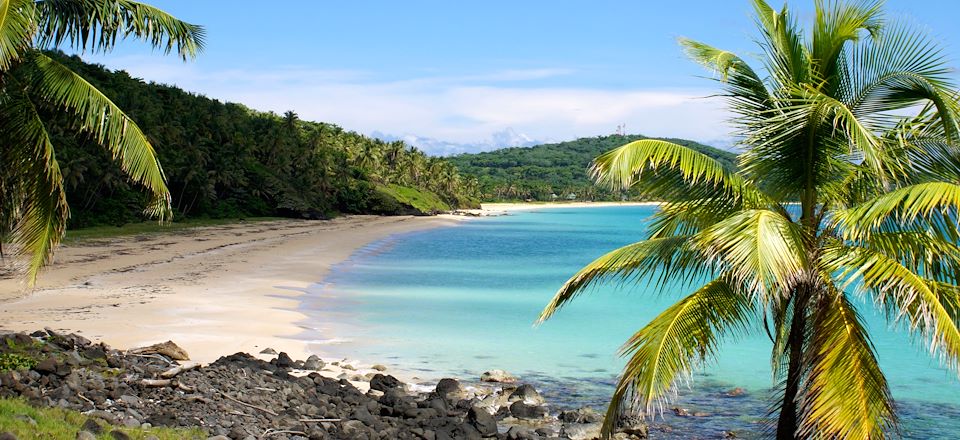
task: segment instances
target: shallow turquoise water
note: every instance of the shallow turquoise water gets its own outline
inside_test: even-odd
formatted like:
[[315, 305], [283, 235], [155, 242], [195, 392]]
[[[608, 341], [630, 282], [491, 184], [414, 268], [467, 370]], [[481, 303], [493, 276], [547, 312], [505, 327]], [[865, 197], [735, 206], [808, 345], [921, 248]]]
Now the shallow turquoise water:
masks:
[[[652, 207], [611, 207], [582, 209], [546, 209], [466, 222], [461, 225], [396, 236], [370, 245], [339, 266], [305, 298], [303, 309], [310, 315], [311, 339], [331, 341], [350, 340], [348, 344], [324, 344], [324, 352], [355, 358], [386, 361], [435, 376], [477, 377], [481, 372], [495, 368], [508, 370], [549, 389], [563, 405], [602, 404], [609, 394], [612, 381], [624, 363], [615, 355], [620, 343], [691, 288], [677, 285], [661, 293], [641, 284], [603, 285], [580, 297], [539, 328], [532, 325], [540, 310], [563, 282], [585, 264], [609, 250], [641, 239]], [[864, 303], [860, 309], [868, 321], [883, 367], [904, 416], [907, 438], [950, 438], [960, 431], [960, 379], [940, 366], [904, 333], [890, 331], [882, 318]], [[762, 418], [771, 384], [769, 361], [771, 342], [759, 331], [754, 335], [727, 342], [719, 358], [693, 377], [693, 389], [680, 399], [705, 408], [744, 405], [744, 412]], [[742, 401], [696, 401], [709, 389], [716, 394], [733, 387], [744, 387], [754, 398]], [[750, 421], [740, 417], [737, 422], [749, 429]]]

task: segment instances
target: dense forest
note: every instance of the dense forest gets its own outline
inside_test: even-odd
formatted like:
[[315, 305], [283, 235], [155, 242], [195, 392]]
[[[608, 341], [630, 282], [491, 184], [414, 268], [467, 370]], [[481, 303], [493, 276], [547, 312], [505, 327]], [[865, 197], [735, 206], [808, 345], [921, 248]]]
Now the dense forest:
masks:
[[[73, 69], [106, 94], [136, 122], [152, 142], [162, 164], [173, 200], [174, 218], [216, 218], [256, 216], [323, 218], [340, 213], [424, 213], [477, 205], [478, 183], [462, 176], [450, 161], [429, 156], [401, 142], [383, 142], [325, 123], [302, 121], [293, 111], [280, 115], [255, 111], [240, 104], [224, 103], [170, 86], [148, 83], [120, 71], [112, 72], [99, 65], [86, 64], [79, 58], [52, 53], [58, 60]], [[108, 153], [91, 140], [76, 137], [67, 122], [53, 114], [55, 141], [71, 209], [70, 228], [142, 221], [146, 197], [141, 189], [129, 183]]]
[[[526, 200], [547, 201], [560, 199], [565, 200], [619, 200], [625, 197], [636, 198], [634, 194], [624, 194], [594, 185], [588, 174], [588, 168], [592, 160], [603, 153], [630, 142], [649, 138], [639, 135], [613, 135], [597, 137], [583, 138], [572, 141], [553, 144], [546, 144], [528, 148], [508, 148], [476, 154], [463, 154], [449, 158], [464, 174], [474, 176], [478, 179], [480, 191], [484, 200]], [[731, 170], [736, 167], [736, 157], [733, 153], [682, 139], [663, 139], [668, 141], [693, 148], [719, 161]]]

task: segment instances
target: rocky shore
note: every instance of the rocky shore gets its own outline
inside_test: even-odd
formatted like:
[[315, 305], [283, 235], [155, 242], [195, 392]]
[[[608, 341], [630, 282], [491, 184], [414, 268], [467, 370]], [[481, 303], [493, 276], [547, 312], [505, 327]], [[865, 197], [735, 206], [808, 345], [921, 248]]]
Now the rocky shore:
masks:
[[[316, 356], [297, 361], [282, 352], [266, 361], [244, 352], [225, 356], [205, 366], [188, 361], [189, 355], [173, 342], [123, 352], [76, 334], [63, 334], [48, 329], [30, 334], [18, 333], [0, 335], [0, 397], [22, 397], [35, 406], [59, 407], [79, 411], [100, 421], [88, 423], [76, 438], [90, 438], [107, 431], [121, 439], [123, 434], [115, 427], [198, 427], [215, 439], [482, 439], [539, 439], [543, 438], [590, 439], [597, 437], [602, 416], [588, 408], [554, 413], [532, 385], [518, 383], [506, 372], [491, 371], [483, 377], [480, 384], [465, 386], [455, 379], [441, 379], [432, 390], [411, 386], [382, 371], [382, 365], [364, 374], [345, 364], [333, 369]], [[639, 420], [624, 420], [616, 439], [646, 439], [649, 428]]]

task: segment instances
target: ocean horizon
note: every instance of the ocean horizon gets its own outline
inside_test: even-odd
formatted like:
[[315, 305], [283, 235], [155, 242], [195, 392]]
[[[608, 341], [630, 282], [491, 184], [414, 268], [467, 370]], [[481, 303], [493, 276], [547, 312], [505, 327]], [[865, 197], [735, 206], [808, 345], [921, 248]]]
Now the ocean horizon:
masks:
[[[384, 362], [428, 380], [451, 376], [470, 381], [490, 369], [503, 369], [538, 387], [555, 410], [590, 406], [603, 411], [624, 361], [616, 354], [622, 342], [696, 285], [675, 283], [660, 291], [647, 280], [615, 281], [592, 288], [545, 323], [535, 327], [535, 319], [559, 286], [580, 268], [605, 252], [645, 238], [647, 221], [657, 206], [621, 206], [587, 208], [557, 208], [514, 212], [507, 216], [474, 219], [454, 226], [392, 236], [366, 246], [332, 270], [322, 283], [313, 286], [303, 298], [301, 309], [308, 317], [306, 338], [326, 355]], [[771, 342], [759, 326], [744, 337], [726, 339], [717, 358], [677, 384], [678, 395], [654, 423], [653, 438], [687, 438], [691, 434], [708, 437], [732, 430], [744, 437], [761, 436], [775, 390], [770, 371]], [[856, 303], [868, 326], [901, 416], [904, 438], [952, 438], [960, 429], [960, 381], [905, 332], [892, 329], [868, 298], [862, 298]], [[685, 409], [690, 416], [680, 416], [671, 411], [675, 407]]]

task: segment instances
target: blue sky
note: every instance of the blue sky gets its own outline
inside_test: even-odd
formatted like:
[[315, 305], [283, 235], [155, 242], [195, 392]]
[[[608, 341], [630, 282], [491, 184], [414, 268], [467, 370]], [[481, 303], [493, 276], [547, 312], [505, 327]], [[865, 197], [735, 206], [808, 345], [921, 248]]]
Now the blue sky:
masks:
[[[627, 132], [722, 143], [729, 139], [722, 102], [703, 98], [716, 89], [714, 83], [701, 77], [706, 73], [684, 58], [675, 41], [679, 36], [690, 37], [746, 56], [756, 53], [750, 3], [746, 0], [679, 0], [671, 2], [622, 1], [494, 1], [472, 2], [440, 1], [291, 1], [275, 3], [240, 0], [155, 0], [147, 1], [183, 19], [207, 27], [207, 49], [197, 60], [185, 64], [139, 43], [127, 42], [111, 53], [86, 58], [144, 79], [171, 84], [218, 99], [243, 103], [253, 108], [281, 112], [292, 109], [306, 119], [330, 122], [361, 132], [404, 136], [438, 152], [450, 152], [422, 138], [472, 145], [466, 149], [487, 148], [506, 139], [561, 140], [612, 133], [618, 124], [626, 124]], [[956, 17], [960, 15], [960, 2], [888, 0], [887, 17], [912, 21], [941, 43], [952, 60], [958, 59]], [[812, 1], [792, 1], [791, 5], [806, 23], [812, 15]]]

